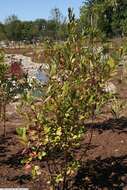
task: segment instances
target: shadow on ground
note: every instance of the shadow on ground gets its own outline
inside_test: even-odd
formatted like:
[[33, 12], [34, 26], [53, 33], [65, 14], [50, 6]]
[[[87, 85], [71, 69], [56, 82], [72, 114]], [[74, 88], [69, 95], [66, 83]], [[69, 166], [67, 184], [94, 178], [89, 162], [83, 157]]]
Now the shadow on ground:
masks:
[[122, 190], [126, 187], [127, 189], [127, 155], [124, 156], [118, 157], [112, 157], [101, 160], [100, 157], [99, 157], [94, 160], [90, 160], [86, 162], [83, 163], [81, 168], [79, 170], [75, 178], [75, 181], [73, 185], [74, 188], [72, 189], [79, 190]]
[[[127, 155], [124, 156], [116, 157], [112, 157], [104, 159], [102, 159], [99, 157], [94, 160], [92, 160], [84, 161], [78, 171], [77, 174], [73, 180], [73, 184], [71, 181], [72, 187], [66, 190], [124, 190], [124, 188], [127, 188]], [[31, 180], [31, 176], [29, 175], [17, 175], [15, 176], [10, 178], [9, 180], [21, 185], [23, 184], [27, 184], [29, 180], [30, 182]], [[35, 181], [35, 184], [36, 188], [38, 183], [39, 187], [36, 189], [40, 190], [42, 185], [43, 185], [43, 181], [42, 179], [38, 179], [40, 180], [36, 183]]]
[[[101, 157], [98, 157], [94, 160], [83, 161], [82, 165], [79, 169], [76, 176], [71, 184], [73, 183], [73, 185], [70, 190], [126, 190], [127, 188], [127, 152], [125, 152], [124, 155], [117, 157], [112, 156], [111, 154], [109, 158], [102, 159]], [[43, 183], [43, 181], [41, 177], [38, 182], [34, 183], [34, 182], [31, 182], [31, 176], [29, 175], [21, 175], [20, 171], [22, 167], [21, 160], [22, 160], [22, 156], [21, 152], [20, 147], [16, 150], [18, 150], [16, 154], [15, 152], [15, 148], [20, 145], [15, 142], [14, 138], [11, 137], [12, 133], [8, 133], [8, 137], [4, 138], [0, 135], [0, 167], [3, 169], [10, 171], [14, 171], [11, 176], [7, 175], [5, 171], [6, 176], [2, 175], [7, 178], [12, 184], [12, 181], [15, 185], [20, 184], [26, 184], [33, 183], [32, 186], [38, 187], [39, 188], [34, 188], [38, 190], [42, 189]], [[118, 137], [120, 132], [121, 133], [127, 133], [127, 120], [126, 116], [116, 120], [110, 119], [104, 122], [100, 123], [95, 123], [93, 128], [101, 133], [107, 131], [105, 130], [110, 130], [116, 132], [118, 132]], [[92, 145], [88, 148], [91, 149], [97, 148], [98, 145]], [[11, 145], [14, 150], [13, 152], [10, 148], [10, 143]], [[85, 142], [82, 147], [88, 146]], [[87, 127], [90, 128], [91, 124], [88, 124]], [[105, 145], [108, 146], [108, 145], [106, 143], [105, 141]], [[44, 174], [42, 177], [45, 178]], [[99, 138], [99, 135], [96, 137]]]
[[111, 119], [105, 121], [101, 123], [102, 122], [92, 124], [90, 123], [86, 124], [86, 126], [88, 129], [92, 127], [91, 126], [96, 130], [97, 130], [101, 133], [106, 130], [112, 130], [114, 132], [123, 133], [127, 133], [127, 119], [126, 117], [122, 117], [118, 119], [109, 118]]
[[8, 143], [11, 139], [11, 137], [8, 137], [0, 136], [0, 157], [5, 157], [10, 151], [8, 145]]
[[11, 181], [15, 181], [19, 184], [22, 185], [27, 183], [27, 182], [32, 180], [32, 179], [31, 175], [18, 175], [9, 179]]

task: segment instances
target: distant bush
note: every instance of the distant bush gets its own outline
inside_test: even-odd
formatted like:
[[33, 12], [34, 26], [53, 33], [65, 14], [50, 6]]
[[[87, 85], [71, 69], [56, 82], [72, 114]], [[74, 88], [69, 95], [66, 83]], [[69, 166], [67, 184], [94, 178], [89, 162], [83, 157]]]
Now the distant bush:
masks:
[[4, 132], [4, 136], [6, 136], [6, 106], [11, 102], [14, 100], [16, 95], [22, 93], [24, 90], [25, 89], [29, 88], [29, 85], [27, 80], [25, 77], [25, 73], [23, 73], [23, 71], [21, 67], [20, 68], [18, 63], [13, 64], [13, 62], [11, 66], [5, 64], [4, 59], [4, 53], [2, 52], [0, 52], [0, 117], [1, 121], [3, 121]]

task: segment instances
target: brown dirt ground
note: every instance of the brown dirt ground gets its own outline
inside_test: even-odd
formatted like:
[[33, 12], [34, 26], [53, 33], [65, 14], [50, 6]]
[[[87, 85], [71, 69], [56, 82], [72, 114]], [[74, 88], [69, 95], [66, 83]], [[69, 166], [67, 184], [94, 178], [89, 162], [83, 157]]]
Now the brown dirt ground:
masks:
[[[77, 174], [73, 180], [74, 184], [72, 189], [77, 190], [127, 190], [127, 109], [124, 109], [121, 114], [121, 118], [116, 120], [112, 118], [111, 114], [106, 111], [101, 114], [98, 118], [94, 124], [94, 130], [92, 142], [87, 152], [84, 156], [83, 166], [79, 170]], [[43, 164], [43, 173], [38, 180], [33, 181], [30, 176], [25, 174], [22, 167], [20, 163], [21, 158], [21, 151], [23, 147], [19, 142], [16, 134], [15, 130], [21, 123], [21, 121], [15, 110], [15, 105], [11, 104], [8, 108], [7, 135], [5, 139], [2, 135], [3, 133], [2, 124], [1, 122], [0, 141], [0, 188], [5, 187], [27, 187], [31, 190], [48, 190], [49, 188], [46, 183], [47, 177], [46, 179], [45, 168]], [[121, 83], [119, 83], [119, 87], [120, 97], [125, 100], [127, 99], [127, 92], [126, 79]], [[90, 137], [90, 124], [87, 124], [87, 131], [81, 144], [80, 151], [82, 152], [86, 147]], [[116, 78], [115, 82], [118, 87], [118, 81]]]
[[[45, 63], [45, 58], [42, 48], [43, 47], [37, 48], [38, 47], [34, 48], [26, 47], [28, 48], [17, 48], [9, 49], [11, 48], [1, 49], [2, 50], [7, 54], [21, 54], [25, 56], [31, 57], [31, 59], [33, 62], [40, 63]], [[37, 51], [39, 51], [39, 55], [37, 52]], [[36, 48], [36, 51], [35, 50]]]

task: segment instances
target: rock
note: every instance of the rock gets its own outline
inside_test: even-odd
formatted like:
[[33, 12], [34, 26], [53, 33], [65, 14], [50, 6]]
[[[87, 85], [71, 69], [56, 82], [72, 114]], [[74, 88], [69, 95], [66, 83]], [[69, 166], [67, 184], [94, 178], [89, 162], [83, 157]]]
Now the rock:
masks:
[[12, 58], [19, 62], [20, 60], [23, 69], [27, 74], [28, 72], [28, 78], [29, 80], [34, 79], [36, 79], [42, 83], [44, 82], [44, 83], [48, 81], [48, 77], [47, 72], [49, 68], [49, 66], [47, 64], [43, 63], [36, 63], [32, 61], [31, 62], [31, 58], [26, 56], [20, 55], [14, 54], [16, 55], [10, 55], [9, 58], [7, 57], [6, 61], [9, 65], [11, 62]]
[[127, 182], [127, 176], [125, 175], [121, 177], [121, 179], [123, 182]]
[[12, 56], [14, 56], [12, 57], [18, 61], [22, 60], [21, 64], [22, 62], [22, 65], [23, 69], [28, 72], [28, 75], [34, 72], [35, 73], [34, 71], [36, 70], [37, 72], [37, 69], [43, 64], [39, 64], [31, 61], [31, 58], [26, 56], [20, 55], [14, 54], [16, 55], [11, 55], [6, 61], [8, 62], [8, 64], [11, 62]]
[[105, 86], [104, 91], [107, 92], [114, 94], [116, 94], [117, 90], [115, 85], [111, 82], [107, 82]]

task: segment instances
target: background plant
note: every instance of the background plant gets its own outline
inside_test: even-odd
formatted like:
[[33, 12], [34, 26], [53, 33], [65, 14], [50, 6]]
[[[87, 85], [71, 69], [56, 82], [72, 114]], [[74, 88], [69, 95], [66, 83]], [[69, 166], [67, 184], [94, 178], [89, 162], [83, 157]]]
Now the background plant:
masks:
[[20, 93], [22, 93], [25, 89], [29, 88], [28, 82], [26, 78], [25, 77], [21, 79], [20, 77], [20, 79], [15, 76], [15, 73], [10, 73], [10, 66], [4, 63], [4, 58], [5, 56], [3, 52], [0, 52], [0, 119], [3, 120], [4, 134], [5, 137], [6, 135], [6, 108], [8, 104], [15, 100], [15, 96]]

